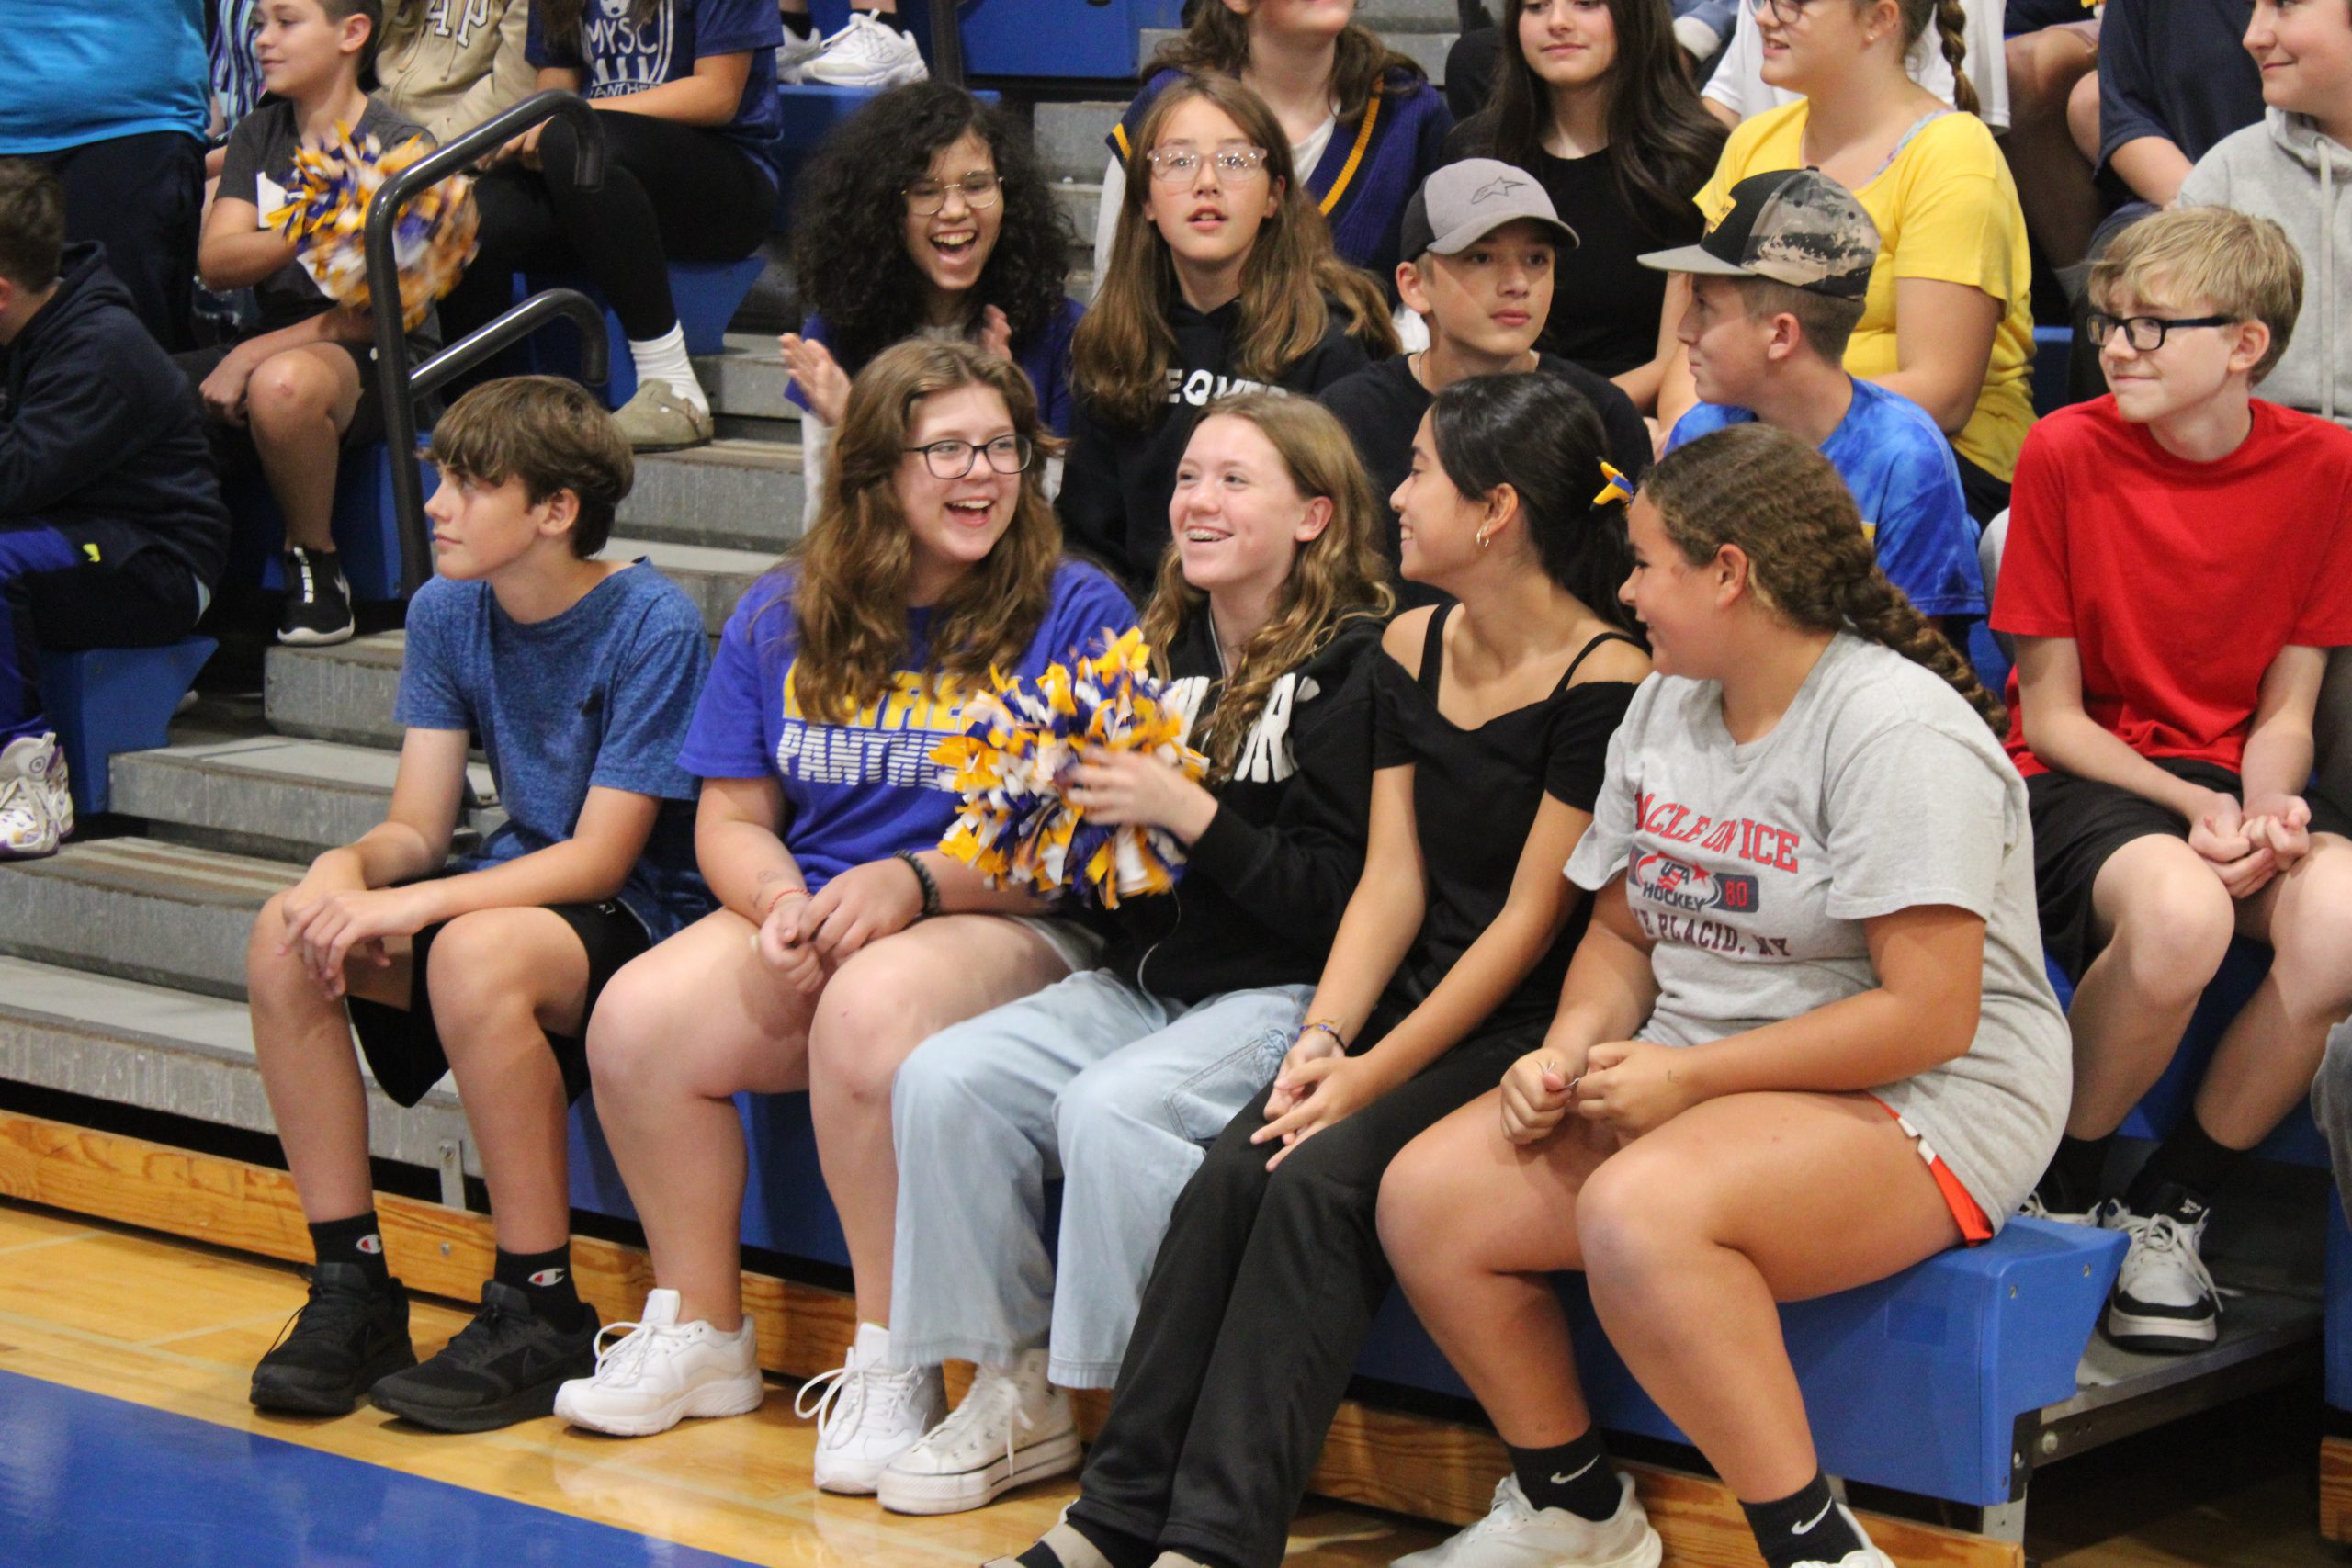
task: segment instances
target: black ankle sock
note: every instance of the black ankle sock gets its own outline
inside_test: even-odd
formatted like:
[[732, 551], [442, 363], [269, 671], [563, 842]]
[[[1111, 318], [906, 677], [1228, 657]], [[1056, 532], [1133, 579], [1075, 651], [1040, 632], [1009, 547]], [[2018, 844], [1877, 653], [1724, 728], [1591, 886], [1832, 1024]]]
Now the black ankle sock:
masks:
[[896, 31], [902, 33], [906, 32], [906, 24], [897, 12], [885, 12], [860, 6], [855, 9]]
[[1595, 1523], [1612, 1517], [1620, 1506], [1623, 1490], [1607, 1458], [1597, 1427], [1566, 1443], [1541, 1449], [1511, 1447], [1508, 1450], [1520, 1487], [1531, 1505], [1538, 1509], [1560, 1507]]
[[367, 1271], [373, 1282], [385, 1284], [390, 1278], [377, 1216], [372, 1209], [354, 1217], [308, 1225], [318, 1262], [354, 1263]]
[[782, 13], [781, 17], [783, 28], [797, 39], [805, 40], [814, 35], [815, 28], [813, 17], [808, 14]]
[[570, 1329], [578, 1324], [582, 1305], [575, 1291], [568, 1245], [543, 1253], [517, 1254], [500, 1247], [495, 1254], [493, 1280], [524, 1292], [531, 1303], [534, 1314], [560, 1329]]
[[[1115, 1568], [1147, 1568], [1159, 1555], [1155, 1543], [1091, 1522], [1082, 1522], [1066, 1515], [1062, 1523], [1080, 1535]], [[1041, 1540], [1014, 1560], [1023, 1568], [1065, 1568], [1054, 1551]]]
[[1817, 1472], [1813, 1480], [1792, 1495], [1771, 1503], [1740, 1505], [1769, 1568], [1792, 1568], [1806, 1562], [1835, 1563], [1866, 1545], [1864, 1539], [1837, 1507], [1826, 1477]]
[[2193, 1111], [2158, 1145], [2130, 1187], [2126, 1201], [2135, 1213], [2152, 1216], [2162, 1203], [2161, 1190], [2167, 1186], [2180, 1187], [2200, 1204], [2209, 1203], [2212, 1194], [2246, 1157], [2245, 1153], [2222, 1146], [2203, 1130]]
[[2036, 1189], [2045, 1206], [2056, 1213], [2085, 1213], [2102, 1199], [2101, 1185], [2112, 1135], [2086, 1139], [2062, 1134], [2058, 1150]]

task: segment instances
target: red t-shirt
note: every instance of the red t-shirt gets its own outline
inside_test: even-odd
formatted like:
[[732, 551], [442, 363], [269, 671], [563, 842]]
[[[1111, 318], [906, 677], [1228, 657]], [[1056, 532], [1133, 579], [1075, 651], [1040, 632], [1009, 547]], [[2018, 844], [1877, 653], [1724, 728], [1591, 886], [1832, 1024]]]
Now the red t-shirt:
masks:
[[[2195, 758], [2239, 770], [2262, 678], [2283, 647], [2352, 645], [2352, 431], [2256, 399], [2248, 439], [2215, 462], [2189, 462], [2165, 450], [2144, 427], [2123, 421], [2110, 396], [2057, 411], [2029, 434], [2015, 477], [2009, 528], [1990, 618], [1994, 629], [2019, 636], [2074, 638], [2079, 649], [2085, 713], [2143, 756]], [[2022, 774], [2048, 771], [2027, 747], [2016, 674], [2007, 691], [2011, 724], [2006, 748]]]

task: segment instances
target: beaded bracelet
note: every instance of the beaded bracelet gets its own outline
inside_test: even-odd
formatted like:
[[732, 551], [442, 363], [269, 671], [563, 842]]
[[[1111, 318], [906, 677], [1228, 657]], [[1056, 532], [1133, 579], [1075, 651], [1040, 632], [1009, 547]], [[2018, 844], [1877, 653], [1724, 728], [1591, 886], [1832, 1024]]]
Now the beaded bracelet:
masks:
[[915, 851], [896, 851], [893, 857], [906, 865], [912, 873], [920, 885], [921, 901], [920, 917], [926, 918], [936, 916], [940, 911], [940, 897], [937, 886], [928, 869], [922, 864]]
[[1310, 1020], [1302, 1026], [1301, 1033], [1312, 1031], [1320, 1031], [1328, 1034], [1343, 1052], [1347, 1049], [1347, 1043], [1334, 1021], [1326, 1019]]

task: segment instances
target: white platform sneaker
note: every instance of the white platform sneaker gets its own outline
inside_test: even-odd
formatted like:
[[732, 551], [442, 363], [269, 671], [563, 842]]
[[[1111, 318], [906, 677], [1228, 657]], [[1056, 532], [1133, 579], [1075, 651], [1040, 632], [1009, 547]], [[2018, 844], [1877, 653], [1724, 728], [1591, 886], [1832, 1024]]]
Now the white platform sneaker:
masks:
[[607, 1325], [605, 1335], [619, 1333], [622, 1337], [598, 1348], [596, 1371], [589, 1378], [569, 1380], [558, 1389], [553, 1414], [572, 1425], [616, 1436], [645, 1436], [666, 1430], [684, 1417], [718, 1417], [747, 1414], [759, 1408], [766, 1392], [757, 1365], [754, 1327], [747, 1318], [734, 1334], [722, 1334], [706, 1321], [677, 1322], [681, 1298], [676, 1291], [658, 1288], [649, 1293], [641, 1322]]
[[1657, 1568], [1663, 1555], [1661, 1540], [1649, 1523], [1631, 1477], [1620, 1473], [1621, 1499], [1617, 1511], [1607, 1520], [1592, 1521], [1565, 1508], [1534, 1509], [1514, 1476], [1506, 1476], [1498, 1485], [1488, 1515], [1434, 1548], [1396, 1559], [1391, 1568]]
[[37, 736], [19, 736], [0, 749], [0, 860], [41, 858], [54, 853], [75, 825], [64, 757], [53, 732]]
[[911, 1515], [950, 1514], [983, 1506], [1011, 1488], [1075, 1470], [1081, 1450], [1068, 1396], [1048, 1382], [1045, 1349], [1023, 1351], [1010, 1366], [979, 1366], [968, 1393], [956, 1410], [884, 1469], [877, 1485], [878, 1500], [887, 1510]]
[[888, 1365], [888, 1330], [874, 1324], [861, 1324], [844, 1365], [808, 1381], [796, 1400], [795, 1414], [818, 1423], [813, 1480], [820, 1490], [846, 1495], [874, 1495], [884, 1471], [946, 1415], [941, 1371], [937, 1367], [902, 1371]]

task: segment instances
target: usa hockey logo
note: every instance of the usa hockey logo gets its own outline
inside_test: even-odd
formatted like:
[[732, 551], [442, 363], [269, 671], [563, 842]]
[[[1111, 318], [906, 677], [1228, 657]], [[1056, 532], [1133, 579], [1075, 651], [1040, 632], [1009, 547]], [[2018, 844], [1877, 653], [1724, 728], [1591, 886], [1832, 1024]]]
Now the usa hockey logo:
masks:
[[1682, 910], [1719, 909], [1737, 913], [1754, 912], [1758, 907], [1759, 879], [1748, 874], [1710, 872], [1703, 867], [1652, 852], [1635, 857], [1629, 876], [1638, 893], [1652, 902]]

